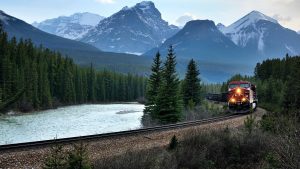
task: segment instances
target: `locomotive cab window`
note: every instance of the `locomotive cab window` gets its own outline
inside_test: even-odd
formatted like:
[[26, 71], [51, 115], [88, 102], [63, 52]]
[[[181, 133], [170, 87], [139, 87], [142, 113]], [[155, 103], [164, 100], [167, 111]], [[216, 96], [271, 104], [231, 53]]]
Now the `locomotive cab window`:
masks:
[[249, 88], [251, 86], [247, 83], [243, 83], [239, 85], [241, 86], [239, 87], [245, 88]]
[[230, 84], [229, 87], [231, 89], [235, 88], [239, 86], [238, 84]]

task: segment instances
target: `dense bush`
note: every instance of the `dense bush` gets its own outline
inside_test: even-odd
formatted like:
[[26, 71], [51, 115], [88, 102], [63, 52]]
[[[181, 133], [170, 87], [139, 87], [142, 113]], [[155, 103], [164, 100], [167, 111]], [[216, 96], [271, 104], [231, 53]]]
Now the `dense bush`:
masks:
[[272, 148], [269, 158], [270, 164], [278, 168], [290, 169], [295, 168], [300, 168], [300, 132], [299, 113], [293, 113], [288, 116], [281, 113], [269, 113], [264, 115], [260, 123], [261, 128], [265, 133], [269, 133], [273, 135], [274, 139], [269, 140], [269, 143]]
[[94, 168], [101, 169], [121, 169], [119, 168], [126, 169], [170, 169], [175, 168], [175, 164], [171, 164], [176, 160], [167, 150], [158, 148], [153, 149], [141, 151], [129, 151], [121, 155], [113, 157], [110, 157], [96, 161], [94, 164]]
[[155, 149], [137, 152], [128, 152], [123, 155], [111, 158], [102, 159], [96, 162], [94, 168], [126, 168], [130, 169], [141, 168], [166, 168], [170, 169], [175, 168], [217, 168], [256, 168], [262, 163], [267, 155], [268, 145], [265, 136], [260, 133], [248, 135], [242, 134], [235, 134], [231, 133], [227, 131], [220, 131], [200, 133], [196, 132], [185, 136], [183, 141], [178, 142], [177, 148], [172, 151], [167, 151], [164, 149], [155, 148]]
[[[297, 117], [288, 117], [273, 113], [269, 113], [262, 118], [262, 120], [258, 123], [260, 127], [255, 127], [257, 123], [250, 117], [246, 120], [244, 129], [231, 131], [233, 130], [227, 129], [219, 131], [212, 131], [202, 132], [196, 131], [187, 133], [179, 142], [176, 138], [172, 138], [167, 148], [156, 148], [148, 150], [138, 151], [129, 151], [124, 154], [118, 156], [99, 160], [94, 163], [94, 168], [121, 168], [136, 169], [140, 168], [153, 169], [162, 169], [166, 168], [171, 169], [185, 168], [198, 169], [205, 169], [209, 168], [214, 169], [238, 169], [236, 168], [250, 169], [254, 168], [261, 169], [273, 169], [277, 168], [286, 169], [294, 169], [300, 167], [300, 125]], [[176, 142], [176, 146], [170, 151], [169, 146]]]

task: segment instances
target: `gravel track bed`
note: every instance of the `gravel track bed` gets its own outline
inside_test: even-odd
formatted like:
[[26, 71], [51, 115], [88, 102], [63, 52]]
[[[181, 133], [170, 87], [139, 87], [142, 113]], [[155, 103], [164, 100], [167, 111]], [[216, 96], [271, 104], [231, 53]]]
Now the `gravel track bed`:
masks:
[[[174, 134], [180, 140], [186, 133], [193, 132], [199, 130], [203, 131], [208, 130], [222, 129], [227, 127], [230, 128], [237, 128], [243, 126], [244, 120], [247, 116], [241, 116], [236, 118], [207, 124], [203, 124], [198, 126], [181, 128], [155, 132], [138, 134], [133, 135], [129, 136], [121, 136], [110, 138], [102, 138], [97, 140], [87, 141], [83, 142], [88, 145], [89, 158], [93, 161], [105, 157], [118, 155], [130, 150], [134, 150], [149, 149], [155, 147], [163, 147], [167, 145]], [[22, 168], [26, 169], [31, 168], [37, 169], [41, 168], [44, 159], [49, 151], [49, 146], [41, 146], [33, 148], [22, 149], [11, 151], [4, 151], [0, 152], [0, 169], [18, 169]], [[258, 121], [266, 111], [264, 109], [258, 108], [254, 115]], [[68, 144], [63, 147], [69, 149], [72, 144]]]

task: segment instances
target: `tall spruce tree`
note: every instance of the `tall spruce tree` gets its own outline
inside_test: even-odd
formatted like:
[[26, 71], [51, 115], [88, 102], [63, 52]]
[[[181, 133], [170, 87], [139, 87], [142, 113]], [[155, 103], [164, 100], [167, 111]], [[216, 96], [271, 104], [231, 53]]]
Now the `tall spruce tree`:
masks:
[[92, 62], [89, 69], [88, 78], [88, 101], [93, 102], [95, 102], [95, 71], [93, 67], [93, 66]]
[[145, 109], [144, 112], [147, 113], [151, 113], [149, 114], [153, 117], [155, 117], [155, 113], [154, 109], [156, 104], [156, 100], [158, 93], [159, 88], [161, 81], [161, 71], [162, 71], [160, 54], [158, 51], [157, 53], [154, 59], [153, 58], [153, 63], [151, 69], [152, 73], [149, 78], [148, 83], [146, 94], [146, 97], [147, 101], [145, 105]]
[[196, 62], [192, 59], [189, 63], [187, 69], [186, 75], [182, 85], [182, 90], [183, 100], [185, 107], [188, 106], [189, 103], [194, 103], [192, 104], [198, 105], [200, 104], [201, 96], [201, 88], [199, 74], [200, 74], [198, 69], [197, 66]]
[[172, 46], [170, 46], [168, 50], [168, 54], [162, 73], [162, 79], [161, 84], [159, 88], [159, 92], [156, 101], [155, 112], [157, 113], [157, 117], [162, 123], [176, 122], [180, 121], [182, 115], [181, 113], [182, 107], [182, 103], [179, 91], [179, 85], [180, 83], [175, 69], [176, 67], [176, 57]]

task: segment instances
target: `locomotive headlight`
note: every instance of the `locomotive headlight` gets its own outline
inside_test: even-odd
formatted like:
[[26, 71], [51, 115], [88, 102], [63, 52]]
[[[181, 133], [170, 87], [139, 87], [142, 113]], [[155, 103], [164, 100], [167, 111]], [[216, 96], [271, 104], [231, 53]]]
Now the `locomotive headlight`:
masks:
[[245, 102], [246, 100], [246, 98], [242, 98], [242, 101]]
[[237, 88], [236, 92], [237, 94], [241, 94], [241, 89], [239, 88]]
[[235, 102], [236, 101], [235, 98], [231, 98], [230, 101], [231, 102]]

